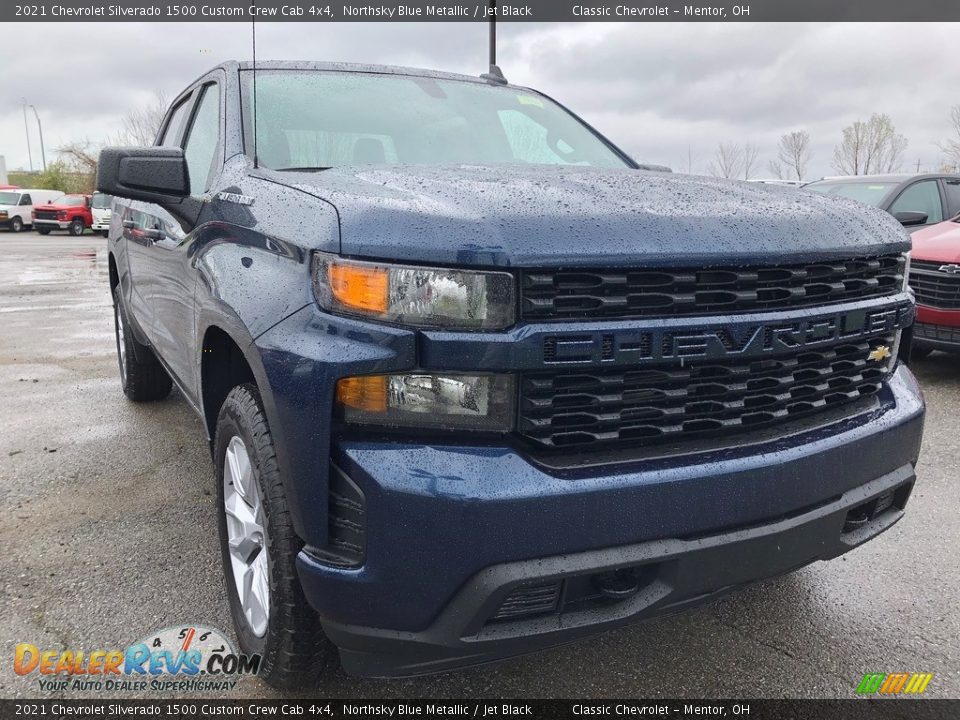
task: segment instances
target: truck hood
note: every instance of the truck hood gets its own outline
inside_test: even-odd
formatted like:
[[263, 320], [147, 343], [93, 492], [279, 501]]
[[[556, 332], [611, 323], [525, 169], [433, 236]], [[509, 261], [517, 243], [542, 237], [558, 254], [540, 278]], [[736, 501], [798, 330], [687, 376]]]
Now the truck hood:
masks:
[[337, 168], [315, 173], [269, 173], [271, 180], [287, 184], [331, 203], [339, 214], [342, 253], [352, 256], [471, 266], [580, 266], [641, 263], [648, 265], [753, 264], [880, 254], [910, 249], [910, 240], [900, 225], [885, 212], [849, 201], [791, 188], [637, 170], [600, 170], [584, 168], [459, 166], [455, 167], [378, 166]]
[[960, 261], [960, 222], [950, 220], [921, 230], [913, 234], [913, 250], [911, 254], [912, 259], [954, 263]]

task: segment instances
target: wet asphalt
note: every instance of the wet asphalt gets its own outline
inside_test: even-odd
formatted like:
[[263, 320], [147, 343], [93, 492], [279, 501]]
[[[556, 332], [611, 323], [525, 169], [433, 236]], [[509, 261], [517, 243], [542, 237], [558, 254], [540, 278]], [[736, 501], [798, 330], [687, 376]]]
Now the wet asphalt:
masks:
[[[4, 605], [0, 618], [0, 697], [64, 697], [39, 691], [35, 676], [17, 677], [12, 670], [14, 645], [26, 641], [47, 649], [121, 649], [155, 629], [192, 622], [232, 632], [221, 577], [211, 465], [200, 421], [176, 391], [163, 402], [135, 406], [122, 395], [118, 376], [107, 274], [106, 241], [99, 237], [0, 233], [0, 584]], [[576, 644], [478, 669], [402, 681], [357, 680], [338, 671], [303, 697], [850, 697], [865, 672], [933, 672], [926, 696], [960, 698], [960, 357], [937, 353], [915, 367], [927, 397], [928, 415], [917, 484], [904, 520], [878, 539], [848, 555], [742, 591], [706, 607], [671, 618], [641, 623]], [[281, 697], [260, 680], [245, 679], [229, 697]]]

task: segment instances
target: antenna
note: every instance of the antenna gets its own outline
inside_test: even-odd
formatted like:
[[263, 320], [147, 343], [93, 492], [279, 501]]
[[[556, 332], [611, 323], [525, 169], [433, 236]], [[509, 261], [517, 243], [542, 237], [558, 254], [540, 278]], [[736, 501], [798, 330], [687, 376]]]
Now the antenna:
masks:
[[481, 78], [493, 83], [502, 84], [507, 84], [507, 81], [501, 70], [497, 64], [496, 55], [496, 32], [497, 0], [489, 0], [488, 10], [489, 24], [489, 43], [488, 47], [489, 55], [489, 69], [487, 73], [481, 74]]
[[254, 169], [258, 168], [257, 127], [257, 95], [256, 72], [256, 0], [252, 0], [252, 6], [254, 10], [251, 20], [252, 46], [252, 101], [253, 159]]

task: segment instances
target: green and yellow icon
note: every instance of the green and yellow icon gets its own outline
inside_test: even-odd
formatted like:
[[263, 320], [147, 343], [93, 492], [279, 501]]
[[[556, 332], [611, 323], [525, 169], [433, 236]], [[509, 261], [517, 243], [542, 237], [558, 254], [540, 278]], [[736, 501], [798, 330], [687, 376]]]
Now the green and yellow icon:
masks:
[[856, 690], [857, 694], [866, 695], [870, 694], [891, 695], [905, 694], [914, 695], [922, 694], [932, 679], [933, 673], [881, 673], [866, 673]]

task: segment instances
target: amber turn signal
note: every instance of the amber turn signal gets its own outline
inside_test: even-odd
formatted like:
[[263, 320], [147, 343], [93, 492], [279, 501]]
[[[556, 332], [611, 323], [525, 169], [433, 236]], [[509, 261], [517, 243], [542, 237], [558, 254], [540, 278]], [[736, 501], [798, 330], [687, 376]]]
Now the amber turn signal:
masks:
[[387, 376], [379, 375], [377, 376], [358, 376], [342, 378], [336, 384], [336, 400], [339, 405], [369, 412], [387, 412]]
[[326, 266], [329, 286], [333, 295], [344, 307], [381, 313], [386, 312], [388, 307], [389, 277], [387, 270], [374, 266], [330, 263]]

